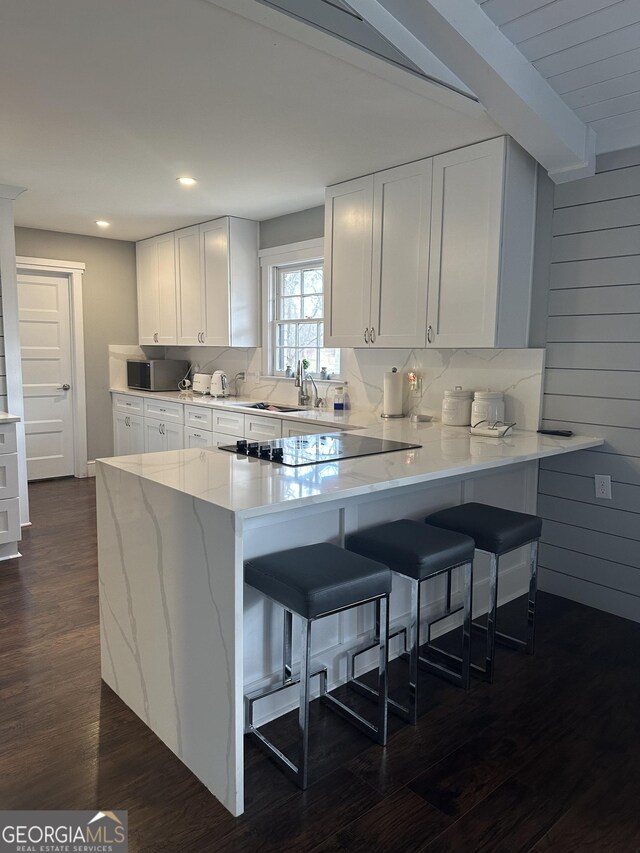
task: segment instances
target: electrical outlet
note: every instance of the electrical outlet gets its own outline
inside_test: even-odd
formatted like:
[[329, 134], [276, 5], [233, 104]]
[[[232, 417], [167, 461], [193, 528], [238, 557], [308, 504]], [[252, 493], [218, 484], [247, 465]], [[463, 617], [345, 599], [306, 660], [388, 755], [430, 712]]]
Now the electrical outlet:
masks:
[[610, 475], [594, 474], [595, 484], [595, 496], [599, 499], [612, 499], [611, 484], [611, 479]]
[[238, 372], [237, 377], [236, 377], [238, 381], [246, 381], [246, 373], [245, 371], [242, 371]]

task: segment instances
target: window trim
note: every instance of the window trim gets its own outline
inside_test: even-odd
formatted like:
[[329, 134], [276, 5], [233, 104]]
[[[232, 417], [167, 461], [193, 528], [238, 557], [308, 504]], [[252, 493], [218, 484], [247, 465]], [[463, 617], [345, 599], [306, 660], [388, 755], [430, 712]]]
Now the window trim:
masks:
[[293, 381], [286, 377], [272, 372], [273, 328], [275, 289], [272, 285], [275, 269], [290, 264], [304, 264], [318, 262], [324, 263], [324, 238], [319, 238], [260, 250], [258, 254], [261, 269], [262, 309], [262, 376], [276, 379], [280, 381]]

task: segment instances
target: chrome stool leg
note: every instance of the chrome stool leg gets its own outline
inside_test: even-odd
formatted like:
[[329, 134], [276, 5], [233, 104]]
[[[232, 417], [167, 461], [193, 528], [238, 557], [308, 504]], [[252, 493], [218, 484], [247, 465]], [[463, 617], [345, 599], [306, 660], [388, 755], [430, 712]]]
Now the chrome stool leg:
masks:
[[308, 773], [309, 727], [309, 714], [310, 682], [311, 678], [310, 667], [311, 643], [311, 624], [309, 620], [301, 618], [301, 658], [299, 719], [298, 728], [298, 757], [297, 772], [299, 784], [303, 789], [307, 787]]
[[528, 601], [527, 624], [527, 631], [526, 650], [528, 654], [534, 654], [535, 628], [535, 619], [537, 584], [537, 567], [538, 541], [536, 540], [530, 544], [530, 575]]
[[283, 684], [292, 681], [292, 631], [293, 613], [285, 608], [284, 612], [283, 629]]

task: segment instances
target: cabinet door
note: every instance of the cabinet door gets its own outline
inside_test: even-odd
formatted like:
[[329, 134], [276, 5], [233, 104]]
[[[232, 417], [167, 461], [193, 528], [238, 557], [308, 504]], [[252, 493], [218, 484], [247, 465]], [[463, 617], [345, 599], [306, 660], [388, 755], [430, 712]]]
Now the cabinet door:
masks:
[[179, 450], [184, 448], [184, 429], [182, 425], [167, 423], [163, 425], [163, 431], [165, 439], [165, 450]]
[[177, 344], [186, 346], [204, 344], [204, 306], [203, 277], [201, 273], [200, 232], [199, 226], [191, 226], [175, 233], [175, 259], [178, 314], [177, 321]]
[[174, 234], [170, 233], [156, 238], [157, 244], [158, 266], [158, 308], [159, 316], [158, 343], [164, 345], [177, 344], [177, 314], [175, 264]]
[[370, 338], [373, 345], [391, 347], [425, 347], [426, 327], [430, 226], [432, 160], [428, 159], [384, 171], [374, 176], [374, 201]]
[[439, 347], [494, 347], [496, 339], [505, 146], [504, 137], [433, 157], [433, 183], [428, 308], [428, 345]]
[[162, 430], [162, 422], [150, 419], [144, 419], [144, 452], [158, 452], [166, 450], [166, 439]]
[[134, 454], [144, 452], [143, 419], [139, 416], [116, 410], [114, 414], [114, 456], [120, 456]]
[[204, 287], [204, 314], [203, 327], [205, 331], [204, 339], [207, 346], [230, 346], [229, 283], [229, 223], [226, 217], [200, 226], [201, 253]]
[[370, 317], [372, 246], [373, 176], [368, 176], [327, 188], [325, 199], [325, 252], [324, 269], [325, 291], [325, 347], [361, 347], [367, 345]]
[[156, 343], [156, 335], [159, 329], [158, 269], [157, 241], [153, 238], [136, 244], [137, 287], [139, 341], [140, 345], [151, 345]]

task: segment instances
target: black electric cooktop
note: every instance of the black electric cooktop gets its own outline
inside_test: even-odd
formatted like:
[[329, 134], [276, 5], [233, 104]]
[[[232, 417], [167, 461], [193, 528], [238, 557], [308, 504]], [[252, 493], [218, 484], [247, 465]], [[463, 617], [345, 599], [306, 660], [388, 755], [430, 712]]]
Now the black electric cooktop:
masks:
[[307, 466], [331, 461], [419, 448], [422, 445], [356, 435], [349, 433], [328, 433], [315, 435], [292, 437], [260, 442], [239, 439], [234, 445], [220, 446], [219, 449], [235, 453], [239, 455], [255, 457], [292, 467]]

